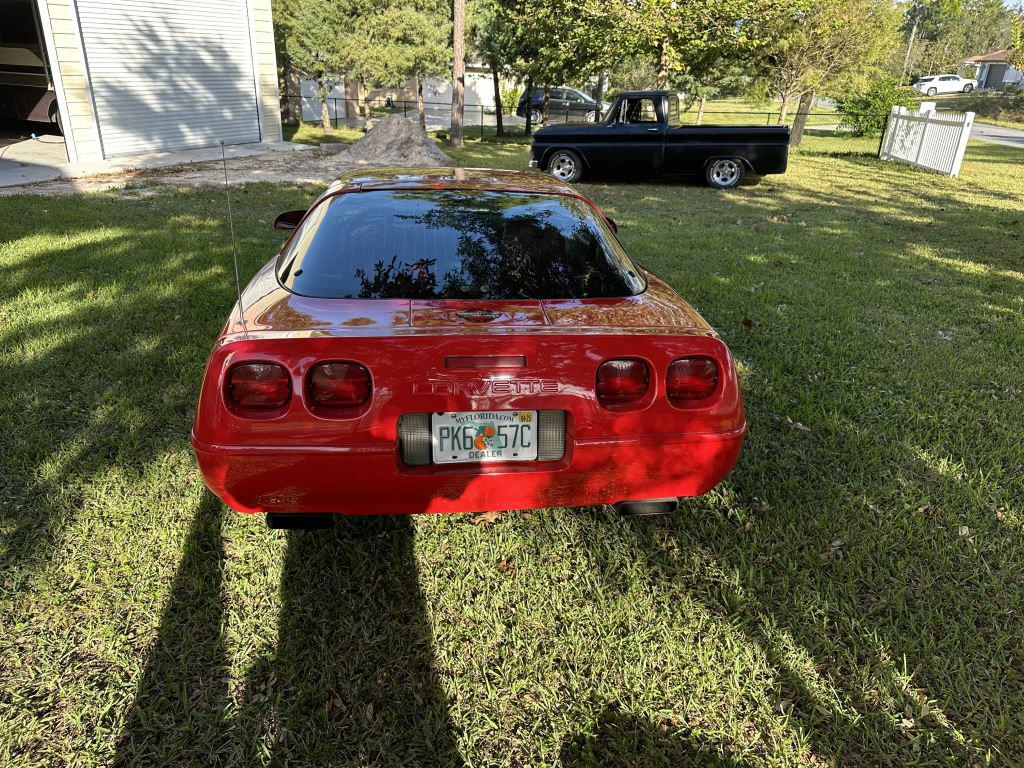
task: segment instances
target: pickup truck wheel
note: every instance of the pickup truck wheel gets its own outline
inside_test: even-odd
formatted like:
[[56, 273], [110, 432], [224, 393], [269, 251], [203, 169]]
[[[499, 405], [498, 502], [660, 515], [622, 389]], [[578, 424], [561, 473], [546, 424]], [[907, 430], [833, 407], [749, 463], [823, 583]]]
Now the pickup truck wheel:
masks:
[[531, 125], [535, 126], [539, 126], [543, 121], [543, 115], [541, 111], [536, 109], [531, 109], [530, 111]]
[[718, 189], [727, 189], [737, 186], [743, 178], [744, 168], [742, 161], [736, 158], [721, 158], [708, 163], [705, 173], [707, 183], [712, 187]]
[[578, 181], [582, 176], [582, 164], [580, 158], [573, 152], [569, 150], [558, 150], [553, 154], [548, 163], [548, 170], [551, 175], [560, 180], [572, 183]]
[[963, 93], [968, 93], [973, 92], [974, 88], [973, 84], [967, 83], [969, 84], [965, 84], [962, 90]]
[[584, 118], [585, 122], [591, 123], [595, 122], [596, 114], [594, 110], [586, 111]]

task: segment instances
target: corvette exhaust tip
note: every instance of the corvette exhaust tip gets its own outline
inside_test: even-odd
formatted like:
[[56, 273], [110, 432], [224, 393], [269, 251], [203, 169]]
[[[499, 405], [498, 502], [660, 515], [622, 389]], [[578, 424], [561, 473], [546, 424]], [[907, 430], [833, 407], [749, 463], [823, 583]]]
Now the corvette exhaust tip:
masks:
[[298, 513], [266, 513], [265, 517], [267, 528], [274, 530], [318, 530], [334, 528], [338, 515], [321, 513], [312, 514]]
[[670, 514], [676, 511], [678, 507], [678, 498], [671, 497], [659, 499], [622, 501], [612, 505], [621, 516], [649, 516]]

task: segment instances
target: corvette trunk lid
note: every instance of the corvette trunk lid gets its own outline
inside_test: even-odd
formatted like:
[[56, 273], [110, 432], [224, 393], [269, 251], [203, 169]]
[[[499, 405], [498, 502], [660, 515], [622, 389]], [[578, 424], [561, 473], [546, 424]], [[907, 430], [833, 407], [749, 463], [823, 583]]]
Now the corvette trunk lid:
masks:
[[441, 329], [462, 328], [469, 330], [475, 328], [520, 328], [541, 327], [549, 324], [541, 301], [449, 301], [412, 301], [410, 311], [410, 325], [415, 328], [432, 328]]
[[[297, 296], [266, 280], [273, 275], [261, 274], [262, 280], [254, 280], [243, 298], [248, 332], [291, 335], [381, 335], [471, 333], [633, 333], [714, 333], [706, 321], [664, 283], [649, 274], [647, 290], [637, 296], [601, 299], [515, 300], [511, 301], [374, 299], [360, 300], [322, 299]], [[231, 320], [228, 331], [242, 330]]]

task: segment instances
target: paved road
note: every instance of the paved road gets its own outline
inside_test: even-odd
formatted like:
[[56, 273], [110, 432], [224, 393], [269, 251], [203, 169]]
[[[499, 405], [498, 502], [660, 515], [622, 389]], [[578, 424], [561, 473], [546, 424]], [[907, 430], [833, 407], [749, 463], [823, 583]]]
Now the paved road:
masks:
[[975, 122], [972, 129], [971, 138], [1003, 145], [1024, 149], [1024, 130], [1002, 127]]

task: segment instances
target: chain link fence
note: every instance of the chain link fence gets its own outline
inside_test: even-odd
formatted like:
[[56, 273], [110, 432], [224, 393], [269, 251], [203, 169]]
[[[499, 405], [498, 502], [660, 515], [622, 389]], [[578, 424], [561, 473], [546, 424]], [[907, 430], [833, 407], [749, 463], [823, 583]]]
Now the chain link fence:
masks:
[[[680, 124], [684, 126], [741, 126], [745, 125], [766, 126], [784, 124], [792, 127], [799, 114], [806, 119], [800, 137], [794, 132], [791, 145], [793, 151], [822, 154], [856, 154], [877, 156], [888, 114], [843, 115], [837, 112], [790, 113], [780, 122], [780, 111], [748, 111], [698, 110], [692, 109], [680, 113]], [[364, 128], [368, 120], [387, 114], [399, 114], [411, 119], [418, 119], [419, 107], [415, 100], [384, 98], [363, 99], [343, 98], [327, 98], [326, 103], [332, 127]], [[467, 104], [464, 108], [464, 132], [467, 137], [494, 138], [498, 117], [494, 106]], [[300, 122], [322, 123], [322, 105], [320, 100], [310, 97], [290, 97], [284, 101], [283, 117], [285, 122], [293, 124]], [[433, 132], [450, 130], [451, 106], [449, 102], [423, 102], [425, 129]], [[593, 121], [594, 113], [581, 107], [549, 108], [547, 119], [543, 124]], [[501, 119], [508, 135], [523, 135], [526, 123], [525, 117], [507, 113]], [[854, 129], [854, 125], [877, 125], [877, 132], [863, 133]]]

